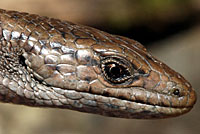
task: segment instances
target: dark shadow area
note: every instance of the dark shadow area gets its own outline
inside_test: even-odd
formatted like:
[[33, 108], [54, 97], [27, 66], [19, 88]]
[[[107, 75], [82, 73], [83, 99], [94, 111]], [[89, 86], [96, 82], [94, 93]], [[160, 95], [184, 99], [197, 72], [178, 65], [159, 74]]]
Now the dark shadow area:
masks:
[[122, 28], [121, 30], [118, 26], [117, 28], [109, 24], [109, 22], [101, 22], [101, 24], [99, 24], [92, 26], [107, 32], [110, 33], [119, 35], [131, 38], [132, 39], [136, 40], [143, 44], [144, 46], [148, 46], [153, 43], [167, 38], [172, 35], [180, 33], [189, 29], [199, 24], [200, 22], [200, 12], [194, 12], [190, 15], [175, 21], [163, 22], [158, 21], [160, 20], [154, 20], [148, 23], [143, 23], [135, 25], [132, 25], [126, 28]]

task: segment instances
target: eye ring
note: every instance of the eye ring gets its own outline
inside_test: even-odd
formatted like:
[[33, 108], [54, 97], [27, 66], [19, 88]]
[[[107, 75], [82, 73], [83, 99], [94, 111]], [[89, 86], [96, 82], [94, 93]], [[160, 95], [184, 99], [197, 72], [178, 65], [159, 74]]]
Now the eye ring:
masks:
[[132, 69], [129, 62], [124, 59], [116, 57], [107, 57], [101, 60], [101, 66], [102, 72], [107, 81], [112, 84], [119, 84], [126, 83], [132, 76]]

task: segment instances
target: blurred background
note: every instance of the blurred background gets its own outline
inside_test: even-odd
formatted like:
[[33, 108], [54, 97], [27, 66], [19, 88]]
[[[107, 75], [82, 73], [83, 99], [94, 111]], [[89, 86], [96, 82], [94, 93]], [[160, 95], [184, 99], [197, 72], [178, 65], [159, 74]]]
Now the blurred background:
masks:
[[[112, 0], [16, 0], [0, 0], [0, 8], [27, 12], [57, 18], [87, 25], [115, 34], [129, 37], [138, 41], [145, 45], [151, 52], [155, 56], [183, 75], [188, 80], [189, 80], [197, 92], [197, 96], [200, 97], [200, 27], [200, 0]], [[200, 128], [200, 103], [198, 100], [197, 103], [190, 113], [176, 118], [157, 120], [134, 120], [110, 118], [101, 116], [60, 109], [50, 109], [34, 108], [10, 104], [6, 104], [0, 103], [0, 134], [94, 134], [131, 134], [144, 133], [153, 134], [157, 133], [162, 134], [199, 134]]]

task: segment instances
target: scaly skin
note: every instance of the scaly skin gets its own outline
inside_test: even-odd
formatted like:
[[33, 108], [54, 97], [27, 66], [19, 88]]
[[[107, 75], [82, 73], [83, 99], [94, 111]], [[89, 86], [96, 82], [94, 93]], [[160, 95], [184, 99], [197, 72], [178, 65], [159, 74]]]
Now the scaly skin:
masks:
[[123, 37], [109, 34], [105, 32], [89, 27], [76, 24], [66, 21], [62, 21], [46, 17], [13, 11], [0, 10], [0, 100], [3, 102], [9, 102], [13, 103], [39, 107], [46, 107], [65, 108], [85, 112], [98, 114], [108, 116], [126, 118], [133, 118], [152, 119], [172, 117], [183, 114], [191, 110], [196, 100], [195, 92], [189, 83], [178, 73], [174, 71], [151, 55], [141, 44], [133, 40]]

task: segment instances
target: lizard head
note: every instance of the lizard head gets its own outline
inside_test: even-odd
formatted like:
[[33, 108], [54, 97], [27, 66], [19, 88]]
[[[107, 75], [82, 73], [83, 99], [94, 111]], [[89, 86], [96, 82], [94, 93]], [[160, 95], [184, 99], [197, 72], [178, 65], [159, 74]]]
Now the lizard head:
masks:
[[102, 47], [97, 47], [95, 50], [99, 52], [101, 57], [101, 73], [99, 77], [100, 82], [105, 85], [105, 90], [101, 93], [110, 96], [120, 98], [125, 101], [129, 101], [134, 102], [130, 105], [134, 110], [129, 111], [134, 111], [134, 116], [139, 117], [150, 118], [154, 117], [159, 118], [163, 118], [177, 116], [186, 113], [191, 110], [196, 101], [196, 95], [194, 90], [189, 82], [181, 75], [170, 68], [165, 64], [155, 58], [139, 43], [135, 41], [122, 37], [116, 36], [114, 41], [111, 36], [109, 40], [112, 40], [116, 47], [111, 47], [105, 43]]

